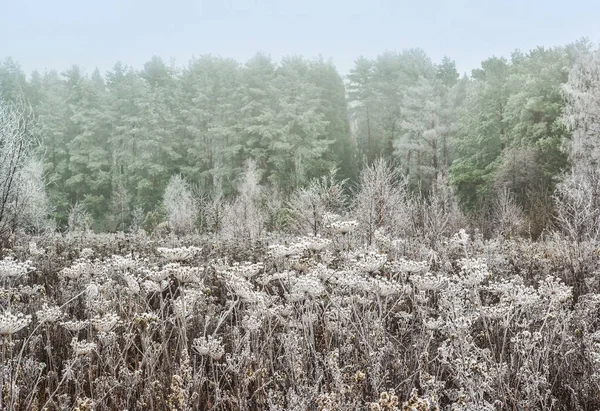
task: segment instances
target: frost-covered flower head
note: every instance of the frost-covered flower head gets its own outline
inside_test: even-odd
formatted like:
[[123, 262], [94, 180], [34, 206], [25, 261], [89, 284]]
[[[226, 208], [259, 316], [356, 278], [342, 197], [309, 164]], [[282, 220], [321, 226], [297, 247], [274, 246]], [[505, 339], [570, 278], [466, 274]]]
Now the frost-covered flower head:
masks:
[[69, 321], [61, 322], [60, 325], [66, 329], [72, 332], [76, 332], [81, 330], [85, 328], [90, 324], [87, 320], [71, 320], [73, 321]]
[[83, 248], [80, 252], [80, 258], [83, 259], [91, 259], [94, 255], [94, 250], [90, 248]]
[[192, 316], [196, 303], [200, 301], [205, 297], [202, 291], [197, 289], [187, 289], [184, 294], [176, 298], [173, 302], [173, 311], [176, 316], [180, 318], [186, 318]]
[[63, 268], [59, 273], [59, 276], [68, 278], [74, 280], [80, 278], [83, 274], [88, 273], [93, 269], [93, 264], [87, 260], [80, 259], [75, 262], [72, 266]]
[[57, 321], [61, 318], [63, 314], [59, 307], [55, 306], [49, 306], [45, 303], [44, 303], [41, 310], [36, 311], [36, 316], [39, 322], [53, 323]]
[[279, 259], [280, 258], [285, 258], [295, 256], [301, 254], [303, 250], [299, 245], [295, 245], [287, 246], [279, 244], [275, 244], [268, 247], [268, 253], [271, 257]]
[[323, 250], [327, 248], [331, 244], [331, 240], [318, 236], [307, 236], [302, 238], [300, 242], [304, 244], [304, 247], [312, 251], [318, 252]]
[[197, 353], [202, 356], [210, 356], [214, 360], [218, 360], [224, 355], [225, 351], [220, 337], [209, 336], [207, 337], [202, 337], [194, 339], [192, 346]]
[[93, 342], [87, 342], [86, 340], [78, 341], [75, 336], [71, 341], [71, 346], [76, 356], [86, 356], [92, 354], [97, 347], [97, 344]]
[[327, 226], [335, 233], [338, 234], [347, 234], [353, 231], [359, 225], [357, 221], [355, 220], [352, 220], [348, 221], [341, 221], [333, 222]]
[[35, 242], [29, 242], [28, 247], [29, 252], [31, 255], [36, 256], [43, 255], [45, 251], [43, 248], [39, 248]]
[[2, 260], [0, 260], [0, 279], [14, 279], [19, 278], [36, 269], [31, 265], [31, 261], [20, 262], [11, 257], [6, 257]]
[[448, 279], [440, 275], [435, 275], [430, 273], [426, 273], [421, 275], [413, 275], [410, 279], [416, 288], [420, 291], [434, 291], [443, 289], [448, 283]]
[[387, 255], [374, 252], [369, 252], [359, 257], [360, 259], [355, 266], [358, 271], [365, 273], [373, 273], [379, 271], [384, 265], [387, 261]]
[[478, 259], [460, 259], [461, 268], [460, 275], [461, 282], [468, 286], [474, 286], [479, 284], [484, 281], [485, 278], [489, 277], [489, 271], [486, 262], [482, 260]]
[[264, 264], [259, 262], [254, 264], [249, 262], [241, 263], [236, 262], [229, 266], [227, 265], [218, 267], [217, 270], [220, 273], [229, 273], [235, 276], [246, 278], [250, 278], [253, 277], [263, 270]]
[[415, 261], [407, 260], [403, 258], [399, 258], [399, 259], [392, 262], [391, 267], [392, 270], [395, 271], [407, 273], [420, 273], [425, 271], [428, 269], [429, 265], [427, 261]]
[[460, 229], [459, 232], [455, 233], [451, 239], [451, 242], [462, 246], [466, 246], [469, 242], [470, 237], [468, 233], [467, 234], [465, 229]]
[[158, 247], [156, 251], [168, 260], [175, 262], [180, 262], [189, 260], [199, 253], [201, 252], [202, 248], [196, 247], [191, 246], [189, 247], [178, 247], [176, 248]]
[[181, 266], [178, 262], [168, 264], [162, 269], [168, 272], [172, 275], [181, 283], [201, 283], [203, 274], [203, 269], [199, 267], [195, 267]]
[[552, 276], [548, 276], [547, 278], [539, 282], [538, 292], [540, 296], [548, 298], [553, 302], [557, 302], [561, 303], [567, 301], [572, 295], [572, 287], [567, 286], [562, 283], [559, 279]]
[[405, 292], [404, 286], [394, 281], [389, 280], [383, 277], [370, 277], [368, 280], [369, 287], [368, 291], [381, 297], [388, 297], [393, 295], [397, 295]]
[[292, 280], [292, 285], [289, 294], [286, 296], [289, 302], [297, 301], [301, 301], [307, 297], [314, 298], [324, 294], [326, 290], [322, 283], [317, 277], [311, 275], [307, 275], [298, 277]]
[[4, 311], [6, 312], [0, 313], [0, 335], [11, 335], [15, 333], [28, 326], [31, 321], [31, 315], [26, 315], [19, 313], [14, 314], [9, 311]]
[[96, 316], [91, 319], [92, 326], [98, 331], [103, 332], [109, 332], [118, 324], [119, 320], [119, 316], [114, 313], [108, 313], [103, 316]]

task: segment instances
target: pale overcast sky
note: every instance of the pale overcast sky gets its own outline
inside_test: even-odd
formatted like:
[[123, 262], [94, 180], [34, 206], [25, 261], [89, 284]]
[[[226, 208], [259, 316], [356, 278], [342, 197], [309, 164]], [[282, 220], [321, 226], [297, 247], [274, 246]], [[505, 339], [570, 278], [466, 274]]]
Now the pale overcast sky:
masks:
[[244, 61], [261, 49], [277, 60], [291, 54], [331, 57], [342, 74], [346, 75], [359, 55], [371, 57], [388, 50], [422, 47], [436, 62], [446, 55], [456, 60], [459, 71], [464, 72], [479, 66], [481, 60], [494, 55], [508, 56], [516, 48], [526, 51], [538, 45], [549, 46], [566, 44], [585, 36], [596, 42], [600, 42], [600, 0], [458, 0], [454, 1], [434, 0], [399, 1], [381, 0], [174, 0], [167, 1], [148, 0], [0, 0], [0, 60], [10, 55], [28, 72], [34, 69], [65, 69], [76, 63], [90, 73], [96, 66], [103, 71], [109, 70], [118, 60], [139, 69], [155, 54], [167, 60], [174, 58], [178, 66], [185, 65], [193, 55], [212, 54]]

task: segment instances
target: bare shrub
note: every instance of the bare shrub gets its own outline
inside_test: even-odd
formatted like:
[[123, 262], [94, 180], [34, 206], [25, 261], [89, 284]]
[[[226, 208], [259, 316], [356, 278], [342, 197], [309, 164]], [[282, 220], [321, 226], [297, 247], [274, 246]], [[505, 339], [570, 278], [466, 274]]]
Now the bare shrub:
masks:
[[[23, 103], [19, 104], [8, 103], [0, 100], [0, 239], [4, 238], [9, 234], [17, 229], [27, 225], [40, 227], [40, 215], [48, 211], [41, 171], [34, 158], [33, 149], [37, 143], [39, 130], [33, 115], [32, 109]], [[39, 209], [35, 203], [40, 200]]]
[[77, 203], [70, 207], [68, 214], [68, 231], [71, 233], [84, 233], [90, 231], [93, 223], [93, 219], [91, 215], [85, 208], [84, 204], [80, 203]]
[[492, 207], [492, 220], [494, 227], [495, 234], [505, 237], [512, 237], [522, 232], [526, 221], [524, 212], [517, 202], [512, 193], [508, 187], [505, 187], [497, 191]]
[[392, 166], [383, 159], [378, 159], [361, 173], [359, 189], [354, 198], [354, 214], [361, 227], [368, 244], [372, 243], [374, 233], [378, 228], [383, 228], [395, 235], [404, 235], [408, 232], [411, 225], [411, 200], [408, 192], [407, 183]]
[[598, 239], [600, 228], [600, 171], [582, 173], [577, 175], [569, 174], [557, 186], [555, 195], [556, 213], [557, 222], [566, 235], [574, 241], [580, 242], [584, 240], [594, 240]]
[[238, 193], [235, 199], [226, 207], [221, 231], [225, 238], [231, 239], [236, 238], [253, 240], [258, 238], [264, 228], [266, 218], [261, 208], [262, 194], [262, 189], [259, 183], [260, 179], [259, 173], [254, 162], [249, 162], [247, 165], [241, 181], [237, 189]]
[[345, 181], [337, 181], [336, 174], [338, 170], [332, 169], [328, 175], [318, 179], [314, 179], [305, 187], [297, 189], [291, 196], [288, 202], [288, 208], [290, 212], [292, 230], [299, 234], [305, 234], [317, 235], [322, 233], [325, 223], [325, 213], [340, 213], [344, 210], [347, 200], [345, 193]]
[[174, 174], [171, 178], [165, 190], [163, 202], [165, 208], [170, 229], [175, 233], [179, 235], [192, 233], [194, 231], [196, 222], [198, 215], [198, 208], [189, 185], [183, 176]]

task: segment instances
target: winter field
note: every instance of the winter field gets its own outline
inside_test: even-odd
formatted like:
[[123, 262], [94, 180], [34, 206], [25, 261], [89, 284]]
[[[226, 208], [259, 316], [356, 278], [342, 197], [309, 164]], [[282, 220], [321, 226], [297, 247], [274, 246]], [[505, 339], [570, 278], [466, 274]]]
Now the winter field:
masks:
[[396, 202], [393, 214], [379, 207], [393, 197], [358, 197], [360, 212], [354, 220], [325, 212], [318, 206], [296, 221], [318, 227], [318, 236], [268, 235], [254, 238], [255, 219], [247, 219], [238, 211], [235, 236], [154, 234], [97, 234], [81, 231], [18, 239], [0, 261], [1, 303], [6, 309], [0, 316], [2, 410], [253, 410], [441, 410], [591, 410], [599, 407], [600, 359], [598, 243], [573, 241], [557, 233], [535, 242], [498, 236], [490, 239], [460, 230], [447, 231], [454, 218], [432, 204], [416, 209], [428, 228], [443, 227], [438, 238], [404, 227], [404, 236], [388, 235], [384, 229], [369, 230], [371, 212], [384, 212], [380, 217], [396, 216], [402, 204]]

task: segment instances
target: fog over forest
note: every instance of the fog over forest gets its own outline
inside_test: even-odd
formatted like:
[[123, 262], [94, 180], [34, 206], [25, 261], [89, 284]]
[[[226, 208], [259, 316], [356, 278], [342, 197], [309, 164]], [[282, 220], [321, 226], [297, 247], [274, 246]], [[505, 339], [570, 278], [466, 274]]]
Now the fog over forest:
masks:
[[600, 408], [600, 53], [597, 4], [576, 0], [568, 7], [551, 2], [438, 2], [411, 5], [391, 2], [179, 1], [169, 5], [141, 1], [88, 3], [61, 0], [32, 7], [16, 3], [0, 6], [0, 119], [0, 410], [348, 410], [401, 411], [596, 410]]

